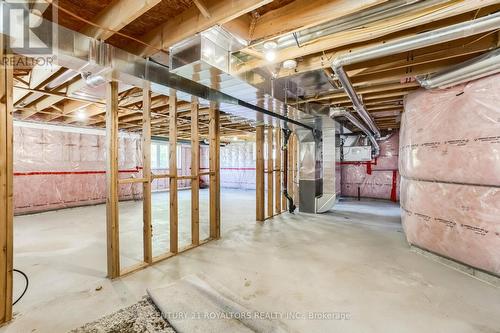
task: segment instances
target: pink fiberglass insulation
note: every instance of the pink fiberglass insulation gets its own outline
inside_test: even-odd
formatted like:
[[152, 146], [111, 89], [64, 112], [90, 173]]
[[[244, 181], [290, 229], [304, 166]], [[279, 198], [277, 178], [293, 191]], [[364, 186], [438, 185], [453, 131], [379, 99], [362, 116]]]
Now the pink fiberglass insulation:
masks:
[[422, 89], [407, 96], [401, 127], [400, 170], [402, 175], [401, 198], [403, 224], [409, 243], [480, 269], [500, 275], [500, 108], [500, 75], [496, 75], [445, 90], [426, 91]]
[[[106, 197], [105, 174], [105, 136], [94, 133], [58, 130], [51, 128], [46, 128], [23, 126], [14, 126], [14, 205], [15, 213], [25, 213], [100, 203], [104, 202]], [[119, 158], [120, 178], [141, 177], [140, 142], [136, 136], [121, 136], [119, 140]], [[120, 185], [120, 199], [140, 199], [142, 195], [142, 187], [137, 184]]]
[[403, 225], [408, 242], [441, 255], [481, 269], [500, 275], [500, 188], [496, 187], [477, 186], [410, 180], [403, 178], [401, 185], [401, 200]]
[[[51, 126], [39, 126], [16, 123], [14, 127], [14, 208], [16, 214], [28, 213], [86, 205], [104, 203], [106, 199], [106, 153], [104, 132], [82, 130]], [[119, 141], [119, 178], [142, 178], [141, 139], [134, 135], [120, 134]], [[120, 184], [119, 189], [120, 200], [142, 200], [142, 184]], [[179, 145], [178, 170], [179, 175], [189, 175], [191, 171], [190, 167], [191, 149], [189, 145]], [[162, 178], [152, 182], [152, 191], [168, 190], [169, 185], [168, 180]], [[208, 147], [203, 145], [200, 149], [200, 162], [202, 168], [208, 167]], [[179, 188], [185, 188], [190, 187], [190, 180], [179, 180]], [[164, 174], [169, 172], [168, 168], [151, 170], [157, 174]], [[202, 176], [203, 180], [208, 184], [208, 177]]]
[[395, 133], [385, 140], [380, 142], [380, 154], [376, 161], [368, 162], [346, 162], [342, 163], [341, 174], [341, 196], [357, 197], [359, 188], [360, 197], [393, 200], [399, 200], [399, 183], [398, 162], [399, 138], [398, 133]]
[[240, 189], [255, 189], [256, 170], [255, 169], [255, 144], [250, 142], [235, 142], [221, 148], [220, 155], [221, 171], [220, 169], [221, 179], [221, 187]]
[[402, 121], [400, 160], [400, 169], [401, 175], [409, 178], [453, 182], [468, 184], [500, 185], [500, 75], [494, 75], [471, 83], [444, 90], [431, 91], [422, 89], [407, 96]]

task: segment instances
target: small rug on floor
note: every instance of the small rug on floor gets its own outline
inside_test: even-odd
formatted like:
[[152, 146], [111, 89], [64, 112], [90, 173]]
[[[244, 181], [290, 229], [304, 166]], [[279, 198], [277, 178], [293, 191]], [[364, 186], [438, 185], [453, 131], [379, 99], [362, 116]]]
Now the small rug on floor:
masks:
[[73, 330], [69, 333], [161, 333], [177, 333], [161, 315], [160, 311], [156, 307], [149, 298], [146, 297], [137, 303], [90, 323], [88, 323], [79, 328]]

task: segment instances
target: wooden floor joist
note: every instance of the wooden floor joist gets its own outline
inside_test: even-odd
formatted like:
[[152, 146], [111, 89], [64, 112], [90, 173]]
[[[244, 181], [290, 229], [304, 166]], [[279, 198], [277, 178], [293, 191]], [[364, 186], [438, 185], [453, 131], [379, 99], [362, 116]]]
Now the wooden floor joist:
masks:
[[107, 256], [108, 278], [114, 279], [120, 276], [119, 230], [119, 216], [118, 173], [118, 81], [112, 81], [107, 84], [106, 93], [106, 145], [107, 149], [106, 170], [106, 177], [107, 193], [106, 204], [107, 248]]
[[[13, 149], [12, 145], [13, 139], [13, 121], [12, 117], [13, 93], [13, 71], [11, 67], [1, 65], [0, 70], [0, 174], [0, 244], [1, 248], [0, 255], [0, 325], [12, 320], [13, 256]], [[10, 57], [4, 53], [4, 45], [5, 39], [0, 36], [0, 54], [4, 57]]]

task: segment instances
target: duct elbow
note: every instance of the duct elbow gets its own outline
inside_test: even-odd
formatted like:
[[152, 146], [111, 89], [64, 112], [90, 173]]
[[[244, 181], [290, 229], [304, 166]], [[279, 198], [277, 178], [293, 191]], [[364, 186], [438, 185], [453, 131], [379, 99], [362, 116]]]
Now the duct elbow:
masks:
[[343, 67], [344, 63], [343, 57], [340, 56], [336, 58], [331, 62], [331, 67], [335, 73], [337, 73], [339, 69]]

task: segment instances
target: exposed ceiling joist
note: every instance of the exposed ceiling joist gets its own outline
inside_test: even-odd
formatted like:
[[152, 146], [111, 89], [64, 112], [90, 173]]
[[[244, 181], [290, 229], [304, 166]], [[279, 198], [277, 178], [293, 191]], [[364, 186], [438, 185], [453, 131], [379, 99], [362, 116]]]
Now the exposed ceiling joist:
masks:
[[81, 30], [81, 33], [97, 39], [105, 40], [111, 37], [115, 31], [118, 31], [148, 11], [161, 2], [161, 0], [115, 0], [100, 13], [93, 21], [98, 27], [90, 25]]
[[[304, 57], [329, 50], [341, 48], [356, 43], [364, 43], [379, 38], [406, 30], [418, 27], [414, 32], [407, 32], [408, 35], [414, 34], [441, 26], [447, 25], [457, 21], [463, 21], [474, 18], [476, 14], [475, 10], [485, 6], [492, 6], [491, 11], [500, 10], [500, 5], [498, 5], [498, 0], [483, 0], [479, 1], [458, 1], [446, 2], [416, 11], [409, 14], [399, 15], [389, 19], [375, 22], [356, 29], [341, 32], [322, 38], [313, 41], [301, 47], [292, 47], [280, 50], [277, 54], [273, 63], [280, 63], [288, 59], [294, 59]], [[260, 59], [254, 59], [241, 65], [236, 68], [237, 73], [245, 72], [257, 68], [269, 65], [269, 63]], [[451, 18], [465, 13], [469, 13], [462, 17]], [[335, 56], [342, 53], [338, 50], [332, 54]], [[434, 22], [448, 19], [453, 18], [448, 21], [440, 22]], [[383, 44], [384, 41], [378, 41], [374, 44], [380, 43]], [[342, 52], [350, 52], [347, 48]], [[487, 14], [483, 11], [481, 15]]]
[[[196, 6], [186, 10], [175, 17], [170, 19], [164, 24], [149, 33], [140, 39], [158, 49], [162, 49], [166, 50], [174, 44], [218, 24], [223, 24], [231, 20], [247, 13], [266, 4], [273, 0], [205, 0], [206, 9], [210, 12], [210, 18], [204, 17]], [[155, 49], [146, 47], [136, 52], [137, 54], [148, 55], [155, 53]]]

